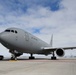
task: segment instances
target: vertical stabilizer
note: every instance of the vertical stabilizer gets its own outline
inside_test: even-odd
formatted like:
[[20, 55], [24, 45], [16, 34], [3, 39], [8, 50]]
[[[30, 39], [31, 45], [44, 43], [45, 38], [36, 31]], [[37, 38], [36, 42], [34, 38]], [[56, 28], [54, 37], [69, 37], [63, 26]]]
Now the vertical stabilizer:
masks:
[[53, 34], [52, 33], [50, 44], [52, 48], [53, 46]]

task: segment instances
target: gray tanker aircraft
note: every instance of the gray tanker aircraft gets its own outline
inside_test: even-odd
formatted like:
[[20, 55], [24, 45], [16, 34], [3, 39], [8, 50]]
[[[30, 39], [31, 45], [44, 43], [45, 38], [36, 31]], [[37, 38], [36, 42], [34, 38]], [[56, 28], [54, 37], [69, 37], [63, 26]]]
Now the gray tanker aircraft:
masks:
[[[16, 60], [17, 58], [18, 57], [24, 53], [29, 53], [30, 55], [29, 59], [34, 59], [36, 58], [32, 55], [35, 54], [40, 54], [47, 55], [52, 54], [52, 55], [51, 59], [55, 60], [56, 58], [55, 53], [55, 51], [57, 55], [61, 57], [64, 56], [64, 50], [71, 49], [76, 49], [76, 47], [61, 47], [57, 48], [51, 47], [51, 44], [48, 44], [40, 39], [29, 33], [21, 29], [17, 28], [9, 28], [4, 31], [0, 33], [0, 43], [8, 49], [9, 49], [9, 51], [11, 54], [11, 58], [12, 60]], [[1, 54], [0, 59], [1, 60], [4, 58]], [[52, 39], [51, 42], [52, 44]]]

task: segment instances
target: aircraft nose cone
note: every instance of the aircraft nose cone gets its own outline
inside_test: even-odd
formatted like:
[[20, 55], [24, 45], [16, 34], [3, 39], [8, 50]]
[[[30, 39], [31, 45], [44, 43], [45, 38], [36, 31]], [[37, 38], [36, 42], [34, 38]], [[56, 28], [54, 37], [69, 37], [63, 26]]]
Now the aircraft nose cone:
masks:
[[1, 41], [1, 32], [0, 34], [0, 43]]
[[0, 40], [1, 42], [4, 38], [4, 37], [3, 33], [0, 33]]
[[7, 35], [3, 33], [0, 33], [0, 43], [2, 41], [6, 41]]

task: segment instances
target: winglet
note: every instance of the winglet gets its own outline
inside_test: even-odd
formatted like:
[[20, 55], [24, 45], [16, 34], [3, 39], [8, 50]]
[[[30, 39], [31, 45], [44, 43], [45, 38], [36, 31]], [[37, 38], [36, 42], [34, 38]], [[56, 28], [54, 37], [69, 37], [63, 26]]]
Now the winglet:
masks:
[[50, 44], [52, 48], [53, 46], [53, 34], [52, 33]]

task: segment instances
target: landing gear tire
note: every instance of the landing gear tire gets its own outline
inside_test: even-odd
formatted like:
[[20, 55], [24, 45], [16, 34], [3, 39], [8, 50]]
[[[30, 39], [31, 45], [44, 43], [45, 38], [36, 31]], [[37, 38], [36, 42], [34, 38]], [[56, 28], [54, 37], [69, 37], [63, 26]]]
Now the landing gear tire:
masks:
[[4, 56], [0, 55], [0, 60], [3, 60]]
[[53, 50], [53, 57], [52, 55], [51, 60], [56, 60], [58, 58], [56, 58]]
[[17, 58], [13, 53], [11, 59], [12, 60], [17, 60]]
[[54, 57], [51, 57], [51, 60], [56, 60], [58, 58]]
[[29, 59], [35, 59], [35, 57], [29, 57]]
[[35, 56], [34, 58], [32, 53], [30, 57], [28, 58], [30, 59], [35, 59]]
[[11, 57], [11, 60], [15, 60], [15, 58]]

